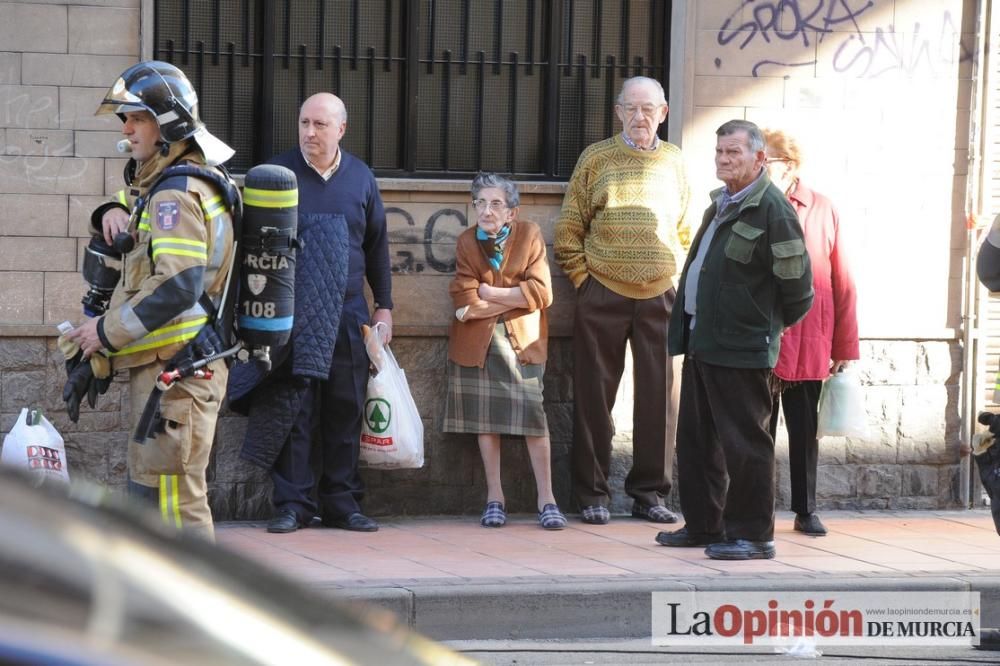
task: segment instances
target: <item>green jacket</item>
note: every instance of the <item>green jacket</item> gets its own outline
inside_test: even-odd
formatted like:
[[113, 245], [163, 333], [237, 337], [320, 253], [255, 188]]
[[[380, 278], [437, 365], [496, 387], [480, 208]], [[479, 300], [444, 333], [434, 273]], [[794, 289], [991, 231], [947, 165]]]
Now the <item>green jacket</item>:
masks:
[[738, 368], [773, 368], [778, 358], [782, 330], [804, 317], [813, 302], [812, 274], [801, 228], [794, 210], [765, 173], [738, 206], [726, 213], [710, 245], [703, 264], [698, 286], [695, 328], [688, 331], [689, 317], [685, 315], [684, 297], [689, 268], [707, 228], [715, 216], [717, 190], [712, 193], [713, 203], [706, 211], [687, 258], [679, 284], [668, 331], [668, 348], [671, 355], [685, 354], [710, 364]]

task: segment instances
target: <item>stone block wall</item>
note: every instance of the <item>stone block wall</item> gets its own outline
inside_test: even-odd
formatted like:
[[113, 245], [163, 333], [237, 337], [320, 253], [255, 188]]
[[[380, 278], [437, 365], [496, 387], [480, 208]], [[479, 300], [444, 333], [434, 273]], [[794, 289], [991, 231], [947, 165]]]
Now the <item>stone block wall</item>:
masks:
[[[868, 436], [864, 438], [825, 438], [821, 440], [817, 476], [817, 504], [819, 509], [926, 509], [958, 506], [960, 496], [959, 380], [962, 367], [961, 348], [957, 341], [908, 341], [872, 340], [862, 342], [861, 360], [858, 364], [868, 415]], [[781, 422], [777, 444], [777, 508], [788, 509], [790, 502], [787, 439]]]
[[[731, 0], [699, 2], [678, 0], [672, 36], [671, 135], [683, 148], [694, 189], [691, 205], [700, 210], [716, 182], [711, 162], [715, 127], [734, 116], [790, 130], [805, 144], [805, 179], [832, 198], [840, 209], [859, 285], [864, 377], [871, 429], [867, 439], [822, 441], [818, 495], [821, 508], [909, 508], [954, 506], [959, 495], [958, 416], [960, 302], [976, 8], [973, 0], [874, 0], [870, 2], [825, 3]], [[0, 1], [0, 433], [6, 433], [21, 407], [40, 406], [66, 437], [71, 473], [124, 488], [127, 384], [117, 380], [94, 412], [84, 407], [79, 424], [69, 423], [58, 395], [64, 372], [52, 336], [56, 322], [79, 318], [83, 284], [77, 271], [92, 208], [119, 183], [123, 161], [113, 149], [121, 125], [116, 118], [92, 115], [113, 77], [138, 59], [153, 0], [18, 0]], [[411, 382], [427, 433], [427, 465], [423, 470], [365, 473], [370, 489], [368, 505], [376, 514], [479, 512], [485, 488], [473, 438], [441, 434], [447, 323], [452, 312], [446, 295], [456, 236], [470, 224], [468, 183], [381, 181], [389, 219], [397, 300], [395, 350]], [[572, 288], [555, 270], [551, 355], [545, 381], [557, 497], [566, 504], [569, 490], [568, 452], [572, 436], [571, 352]], [[268, 513], [269, 484], [266, 475], [237, 458], [244, 420], [226, 412], [220, 421], [211, 494], [219, 519], [262, 517]], [[534, 510], [534, 488], [523, 444], [512, 440], [505, 449], [504, 481], [512, 511]], [[619, 491], [613, 509], [629, 509], [619, 492], [631, 458], [630, 379], [626, 376], [618, 399], [612, 485]], [[523, 217], [538, 222], [550, 242], [563, 186], [525, 183]], [[787, 456], [779, 438], [779, 508], [787, 505]]]
[[[479, 513], [485, 500], [485, 484], [475, 436], [442, 433], [446, 379], [447, 342], [445, 338], [396, 338], [392, 344], [395, 355], [404, 368], [425, 429], [425, 466], [418, 470], [361, 470], [369, 491], [363, 506], [374, 515], [411, 515]], [[216, 514], [242, 518], [268, 516], [270, 509], [270, 482], [260, 470], [238, 459], [239, 442], [245, 429], [245, 418], [230, 414], [221, 419], [219, 430], [221, 446], [216, 456], [216, 476], [212, 488], [212, 505]], [[554, 339], [545, 379], [546, 410], [552, 439], [554, 482], [557, 498], [567, 506], [569, 495], [569, 450], [572, 426], [570, 345], [567, 339]], [[509, 511], [530, 512], [535, 511], [535, 488], [526, 449], [521, 438], [504, 438], [502, 463], [503, 483]]]
[[[820, 509], [932, 509], [957, 507], [959, 498], [958, 380], [962, 354], [957, 341], [911, 341], [879, 340], [863, 342], [861, 370], [869, 418], [869, 436], [862, 439], [831, 438], [820, 441], [817, 500]], [[366, 508], [376, 515], [473, 514], [480, 511], [486, 488], [474, 437], [441, 433], [445, 385], [446, 337], [398, 337], [392, 348], [405, 370], [425, 427], [426, 466], [419, 470], [362, 470], [369, 489]], [[122, 407], [128, 405], [127, 382], [116, 380], [95, 411], [84, 406], [78, 425], [67, 419], [58, 391], [64, 376], [62, 359], [51, 338], [0, 338], [0, 430], [7, 433], [22, 407], [40, 407], [64, 437], [71, 476], [89, 479], [123, 491], [125, 482], [125, 448], [129, 435]], [[241, 460], [238, 455], [246, 420], [230, 412], [224, 412], [219, 423], [210, 492], [213, 510], [218, 520], [263, 518], [269, 515], [270, 482], [265, 472]], [[569, 508], [569, 449], [572, 443], [571, 339], [554, 337], [545, 379], [546, 408], [552, 439], [554, 481], [557, 499]], [[504, 440], [503, 479], [510, 511], [533, 512], [536, 491], [522, 439]], [[627, 512], [631, 505], [620, 491], [632, 459], [629, 391], [621, 391], [613, 463], [614, 511]], [[778, 455], [778, 509], [786, 509], [789, 501], [787, 455], [783, 426], [779, 426]], [[677, 509], [676, 492], [669, 503]]]
[[671, 121], [678, 127], [698, 207], [707, 203], [704, 194], [718, 185], [712, 165], [718, 125], [735, 118], [782, 130], [796, 138], [802, 150], [802, 178], [806, 184], [829, 197], [836, 204], [858, 287], [858, 311], [862, 337], [895, 339], [946, 337], [960, 326], [966, 215], [980, 210], [966, 210], [979, 4], [972, 0], [882, 0], [834, 2], [811, 0], [721, 0], [684, 3], [686, 43], [674, 36]]
[[79, 312], [78, 305], [64, 295], [76, 292], [79, 253], [89, 238], [89, 213], [105, 193], [108, 176], [121, 173], [113, 139], [120, 129], [120, 121], [113, 116], [93, 117], [106, 90], [120, 72], [139, 59], [140, 0], [32, 1], [0, 2], [0, 197], [3, 201], [0, 211], [0, 281], [5, 286], [0, 301], [0, 324], [25, 326], [52, 325]]

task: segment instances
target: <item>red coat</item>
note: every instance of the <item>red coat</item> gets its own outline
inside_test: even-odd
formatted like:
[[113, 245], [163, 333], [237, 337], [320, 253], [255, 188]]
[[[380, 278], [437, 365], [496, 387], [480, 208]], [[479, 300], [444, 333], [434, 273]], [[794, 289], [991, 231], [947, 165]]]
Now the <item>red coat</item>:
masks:
[[811, 309], [802, 321], [784, 331], [781, 341], [779, 358], [774, 371], [775, 376], [787, 381], [822, 380], [829, 376], [830, 360], [856, 360], [860, 357], [856, 307], [856, 290], [841, 241], [838, 215], [830, 200], [799, 183], [787, 197], [796, 210], [803, 229], [807, 250], [811, 259], [815, 299]]

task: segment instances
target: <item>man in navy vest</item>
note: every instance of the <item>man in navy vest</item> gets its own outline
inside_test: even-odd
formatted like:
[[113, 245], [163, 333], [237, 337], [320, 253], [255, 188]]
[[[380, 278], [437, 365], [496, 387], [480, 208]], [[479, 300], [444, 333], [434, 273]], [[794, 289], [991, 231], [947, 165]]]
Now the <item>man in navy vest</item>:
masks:
[[[295, 281], [295, 315], [290, 347], [282, 351], [273, 372], [250, 394], [248, 430], [242, 457], [269, 469], [274, 486], [272, 500], [276, 511], [266, 530], [286, 534], [309, 524], [315, 516], [321, 516], [323, 525], [356, 531], [376, 532], [379, 523], [360, 512], [364, 486], [358, 471], [359, 447], [369, 363], [362, 336], [361, 324], [384, 322], [391, 340], [392, 322], [391, 275], [385, 212], [373, 173], [363, 161], [339, 147], [347, 125], [347, 111], [341, 99], [329, 93], [317, 93], [306, 100], [299, 111], [299, 146], [273, 158], [271, 162], [291, 169], [298, 179], [298, 235], [302, 248], [298, 251]], [[321, 475], [313, 498], [314, 466], [310, 458], [314, 430], [318, 438]], [[366, 279], [374, 296], [374, 313], [370, 315], [363, 289]]]

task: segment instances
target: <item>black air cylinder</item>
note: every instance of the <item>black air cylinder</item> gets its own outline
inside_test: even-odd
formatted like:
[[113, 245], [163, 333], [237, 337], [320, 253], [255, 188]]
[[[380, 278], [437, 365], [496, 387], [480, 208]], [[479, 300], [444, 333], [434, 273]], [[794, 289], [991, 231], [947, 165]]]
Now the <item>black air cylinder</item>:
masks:
[[239, 334], [244, 343], [256, 347], [279, 347], [287, 342], [293, 326], [295, 256], [297, 221], [297, 183], [295, 175], [290, 169], [276, 165], [260, 165], [253, 168], [246, 174], [244, 187], [243, 246], [238, 313]]

